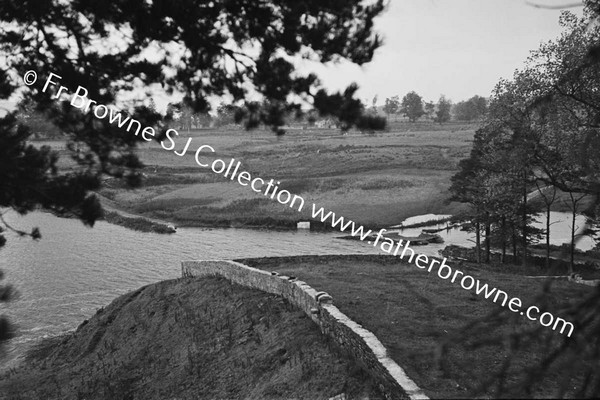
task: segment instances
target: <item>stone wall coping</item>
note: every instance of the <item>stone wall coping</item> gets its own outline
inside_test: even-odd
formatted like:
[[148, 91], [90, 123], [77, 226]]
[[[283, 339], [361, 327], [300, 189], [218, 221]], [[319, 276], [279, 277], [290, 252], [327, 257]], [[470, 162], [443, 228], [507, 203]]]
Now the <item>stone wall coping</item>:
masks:
[[395, 361], [390, 358], [385, 347], [374, 334], [349, 318], [333, 305], [323, 305], [323, 308], [327, 309], [339, 322], [345, 324], [362, 338], [376, 356], [378, 360], [404, 389], [412, 399], [429, 399], [416, 384]]
[[[236, 261], [226, 260], [200, 260], [196, 261], [182, 261], [182, 277], [194, 276], [191, 270], [194, 266], [211, 265], [214, 269], [205, 275], [214, 274], [233, 280], [225, 271], [224, 265], [239, 268], [239, 270], [265, 277], [269, 280], [278, 279], [289, 284], [295, 286], [310, 297], [314, 306], [330, 316], [335, 323], [346, 327], [356, 335], [372, 353], [379, 364], [411, 400], [423, 400], [428, 398], [425, 394], [397, 363], [388, 356], [387, 350], [375, 335], [361, 325], [351, 319], [342, 312], [333, 304], [321, 303], [317, 300], [317, 294], [322, 292], [313, 288], [304, 281], [296, 280], [290, 281], [286, 275], [273, 275], [267, 271], [245, 265]], [[312, 315], [311, 311], [306, 309], [305, 304], [298, 304], [304, 301], [297, 301], [276, 290], [271, 291], [256, 287], [252, 282], [246, 282], [236, 279], [235, 283], [282, 296], [299, 307], [314, 321], [324, 328], [319, 322], [319, 318]], [[223, 266], [221, 270], [215, 269], [213, 264]], [[336, 341], [336, 336], [323, 330]], [[360, 354], [353, 354], [354, 357], [360, 360]]]

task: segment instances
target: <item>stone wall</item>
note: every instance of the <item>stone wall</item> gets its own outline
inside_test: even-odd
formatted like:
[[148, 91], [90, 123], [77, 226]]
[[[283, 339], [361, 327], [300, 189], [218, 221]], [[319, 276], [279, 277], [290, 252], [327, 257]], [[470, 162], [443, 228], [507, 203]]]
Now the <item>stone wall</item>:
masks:
[[385, 348], [375, 335], [343, 314], [339, 309], [332, 304], [331, 297], [325, 293], [317, 291], [304, 282], [281, 275], [250, 267], [240, 263], [232, 261], [216, 260], [212, 261], [190, 261], [182, 262], [182, 273], [183, 277], [200, 276], [220, 276], [240, 285], [279, 295], [300, 308], [314, 321], [318, 324], [323, 332], [332, 338], [339, 346], [353, 357], [371, 375], [380, 383], [380, 388], [388, 399], [428, 399], [423, 391], [409, 378], [401, 367], [388, 356]]

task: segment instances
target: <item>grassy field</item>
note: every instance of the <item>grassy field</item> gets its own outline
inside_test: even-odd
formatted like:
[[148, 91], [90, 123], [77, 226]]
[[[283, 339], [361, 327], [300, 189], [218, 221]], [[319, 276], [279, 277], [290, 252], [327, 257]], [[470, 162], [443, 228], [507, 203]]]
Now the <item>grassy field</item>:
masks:
[[[446, 338], [457, 334], [470, 335], [460, 330], [470, 321], [480, 318], [501, 307], [461, 287], [418, 269], [414, 265], [401, 262], [397, 257], [350, 256], [324, 257], [309, 257], [241, 260], [248, 265], [297, 277], [316, 289], [325, 291], [332, 295], [334, 304], [348, 316], [373, 332], [385, 345], [393, 359], [403, 366], [410, 377], [432, 398], [463, 398], [500, 367], [508, 352], [503, 346], [492, 346], [473, 351], [452, 351], [446, 362], [453, 374], [438, 368], [437, 351]], [[466, 264], [460, 267], [450, 264], [487, 283], [523, 300], [524, 308], [534, 303], [534, 298], [541, 290], [540, 280], [524, 278], [522, 274], [496, 272], [489, 268], [482, 269]], [[556, 305], [569, 303], [595, 289], [565, 281], [556, 281], [552, 289]], [[532, 388], [534, 397], [551, 397], [558, 386], [551, 375]], [[517, 366], [527, 367], [540, 356], [540, 349], [534, 346], [526, 352], [517, 354]], [[468, 338], [475, 341], [488, 339], [489, 331], [485, 336]], [[537, 323], [522, 318], [522, 326]], [[560, 338], [559, 332], [549, 332]], [[509, 381], [514, 379], [509, 370]]]
[[[371, 134], [352, 132], [346, 134], [334, 129], [291, 129], [281, 138], [266, 130], [249, 131], [228, 128], [181, 131], [173, 151], [164, 150], [159, 143], [141, 143], [137, 153], [145, 165], [143, 187], [135, 190], [126, 190], [119, 181], [107, 179], [101, 194], [112, 201], [111, 206], [127, 213], [167, 221], [178, 226], [200, 226], [294, 228], [298, 220], [310, 219], [312, 203], [372, 228], [396, 225], [408, 217], [425, 214], [457, 214], [466, 209], [466, 205], [448, 201], [450, 179], [457, 171], [458, 162], [469, 155], [477, 124], [449, 123], [441, 125], [428, 122], [393, 122], [388, 131]], [[202, 152], [202, 160], [209, 164], [216, 159], [242, 161], [241, 169], [266, 180], [280, 181], [279, 188], [301, 196], [307, 204], [301, 213], [265, 196], [196, 164], [193, 154], [200, 145], [211, 145], [217, 152]], [[61, 153], [61, 166], [68, 168], [72, 163], [61, 141], [38, 142], [38, 146], [45, 143]], [[558, 192], [552, 211], [571, 211], [568, 195]], [[588, 209], [594, 198], [589, 196], [578, 204], [578, 211]], [[529, 201], [543, 210], [541, 198], [534, 190]], [[184, 156], [175, 155], [191, 137], [192, 144]]]
[[290, 130], [284, 137], [277, 137], [270, 131], [216, 130], [195, 130], [180, 133], [175, 150], [180, 152], [188, 137], [194, 138], [187, 155], [180, 157], [154, 143], [142, 144], [138, 154], [146, 166], [144, 170], [145, 184], [141, 189], [126, 191], [115, 182], [108, 181], [102, 194], [114, 201], [126, 211], [171, 221], [181, 226], [196, 226], [203, 225], [292, 227], [297, 220], [309, 218], [310, 208], [306, 206], [303, 213], [282, 205], [196, 164], [194, 154], [199, 145], [211, 145], [217, 153], [203, 153], [203, 160], [210, 163], [217, 158], [227, 161], [232, 158], [242, 162], [242, 167], [254, 176], [281, 181], [280, 188], [302, 196], [308, 205], [314, 203], [365, 225], [378, 226], [397, 224], [409, 216], [430, 213], [454, 213], [461, 209], [461, 204], [447, 204], [449, 180], [456, 170], [458, 161], [468, 155], [476, 126], [460, 124], [439, 125], [428, 123], [404, 123], [393, 126], [390, 131], [374, 134], [351, 133], [344, 135], [339, 130]]

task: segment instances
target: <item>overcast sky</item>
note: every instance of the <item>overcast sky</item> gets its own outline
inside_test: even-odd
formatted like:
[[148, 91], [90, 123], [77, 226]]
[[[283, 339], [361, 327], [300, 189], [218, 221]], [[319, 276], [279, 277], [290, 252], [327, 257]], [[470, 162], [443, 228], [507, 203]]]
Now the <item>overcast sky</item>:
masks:
[[[476, 94], [487, 97], [501, 76], [509, 79], [516, 68], [522, 66], [530, 51], [537, 48], [540, 42], [556, 38], [561, 31], [558, 21], [561, 11], [531, 7], [523, 0], [391, 0], [389, 9], [377, 20], [376, 28], [384, 37], [385, 43], [377, 52], [372, 62], [361, 68], [347, 64], [333, 68], [318, 68], [317, 71], [329, 88], [341, 89], [354, 80], [361, 86], [360, 98], [370, 100], [375, 94], [379, 95], [379, 105], [383, 104], [385, 98], [396, 94], [402, 96], [413, 89], [427, 100], [437, 100], [442, 93], [454, 101], [464, 100]], [[537, 4], [562, 5], [577, 2], [570, 0], [531, 0]], [[581, 6], [569, 10], [581, 15]]]
[[[390, 6], [376, 22], [376, 30], [384, 37], [384, 45], [378, 49], [372, 62], [362, 68], [348, 63], [326, 67], [319, 64], [310, 68], [315, 70], [329, 89], [341, 90], [354, 81], [360, 85], [359, 97], [371, 104], [371, 100], [376, 93], [379, 98], [378, 105], [383, 105], [386, 97], [397, 95], [402, 96], [413, 89], [427, 100], [437, 101], [442, 93], [455, 102], [467, 99], [476, 94], [487, 97], [500, 78], [510, 78], [515, 69], [522, 66], [530, 51], [537, 48], [540, 42], [556, 38], [562, 32], [558, 22], [560, 9], [540, 9], [527, 4], [525, 0], [390, 0]], [[530, 0], [537, 4], [556, 6], [572, 4], [579, 0]], [[166, 108], [167, 102], [174, 100], [163, 95], [155, 95], [155, 100], [160, 109]], [[11, 104], [0, 100], [0, 114]], [[582, 7], [577, 7], [568, 9], [581, 15]]]

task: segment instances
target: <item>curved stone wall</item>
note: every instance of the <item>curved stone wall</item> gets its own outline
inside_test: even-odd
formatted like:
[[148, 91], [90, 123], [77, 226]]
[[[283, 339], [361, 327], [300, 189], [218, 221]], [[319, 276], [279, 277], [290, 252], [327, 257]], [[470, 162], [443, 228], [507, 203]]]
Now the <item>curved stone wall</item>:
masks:
[[356, 359], [380, 384], [380, 388], [388, 399], [428, 399], [423, 391], [408, 377], [403, 369], [388, 356], [385, 348], [375, 335], [343, 314], [339, 309], [332, 304], [331, 297], [325, 293], [317, 291], [304, 282], [285, 276], [250, 267], [238, 262], [223, 260], [189, 261], [182, 262], [182, 276], [186, 277], [199, 276], [220, 276], [238, 284], [281, 296], [303, 310], [312, 320], [318, 324], [323, 332], [330, 337], [343, 349]]

